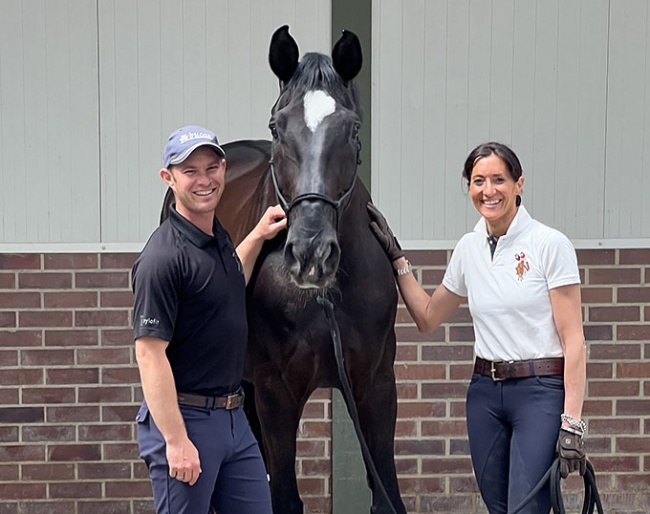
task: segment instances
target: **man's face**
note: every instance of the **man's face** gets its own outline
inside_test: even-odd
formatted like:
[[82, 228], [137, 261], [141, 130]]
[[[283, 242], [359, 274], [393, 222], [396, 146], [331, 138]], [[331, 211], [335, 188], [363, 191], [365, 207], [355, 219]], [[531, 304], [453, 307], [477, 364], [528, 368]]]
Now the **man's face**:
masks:
[[194, 150], [183, 163], [172, 166], [167, 170], [161, 170], [161, 177], [174, 192], [177, 211], [189, 220], [208, 214], [213, 215], [224, 189], [225, 181], [226, 160], [216, 153], [211, 147], [203, 146]]

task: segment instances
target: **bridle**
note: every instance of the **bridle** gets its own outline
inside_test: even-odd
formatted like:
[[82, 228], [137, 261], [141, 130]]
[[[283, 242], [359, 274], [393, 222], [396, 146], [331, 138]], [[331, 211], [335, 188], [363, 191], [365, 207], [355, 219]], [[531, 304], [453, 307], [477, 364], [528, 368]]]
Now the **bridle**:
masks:
[[288, 201], [281, 191], [278, 184], [273, 155], [273, 147], [271, 153], [271, 158], [269, 161], [274, 189], [280, 205], [287, 215], [295, 206], [304, 201], [310, 200], [323, 202], [332, 206], [337, 214], [337, 224], [341, 213], [341, 207], [351, 194], [354, 188], [358, 175], [358, 168], [361, 163], [360, 152], [361, 154], [361, 142], [357, 137], [357, 154], [354, 175], [350, 186], [337, 201], [328, 196], [317, 192], [310, 192], [299, 194], [290, 201]]

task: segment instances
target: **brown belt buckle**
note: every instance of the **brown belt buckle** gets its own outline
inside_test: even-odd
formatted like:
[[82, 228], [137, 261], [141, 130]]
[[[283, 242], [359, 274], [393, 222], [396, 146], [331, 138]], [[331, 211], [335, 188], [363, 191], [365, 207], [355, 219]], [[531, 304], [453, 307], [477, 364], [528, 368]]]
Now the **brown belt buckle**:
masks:
[[241, 402], [240, 403], [241, 396], [240, 392], [237, 394], [227, 395], [226, 402], [224, 408], [226, 410], [231, 410], [235, 408], [240, 406]]
[[495, 362], [493, 361], [490, 362], [491, 366], [490, 370], [491, 374], [491, 377], [494, 382], [497, 382], [505, 380], [506, 379], [502, 378], [496, 377], [496, 371]]

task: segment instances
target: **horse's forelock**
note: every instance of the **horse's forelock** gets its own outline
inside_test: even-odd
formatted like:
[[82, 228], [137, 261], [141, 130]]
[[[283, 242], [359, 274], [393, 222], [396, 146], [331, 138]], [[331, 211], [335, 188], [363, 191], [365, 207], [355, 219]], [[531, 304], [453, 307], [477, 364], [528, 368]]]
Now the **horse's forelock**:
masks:
[[354, 83], [345, 84], [334, 68], [330, 57], [321, 53], [311, 52], [304, 55], [291, 79], [286, 85], [273, 110], [283, 108], [293, 100], [303, 97], [308, 91], [323, 90], [333, 97], [337, 102], [354, 111], [360, 115], [360, 108], [356, 86]]

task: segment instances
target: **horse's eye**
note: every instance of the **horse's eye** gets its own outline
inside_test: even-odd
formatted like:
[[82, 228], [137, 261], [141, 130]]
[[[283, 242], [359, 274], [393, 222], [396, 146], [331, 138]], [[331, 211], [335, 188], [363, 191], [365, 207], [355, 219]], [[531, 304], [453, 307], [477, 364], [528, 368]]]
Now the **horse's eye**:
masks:
[[273, 138], [276, 139], [278, 138], [278, 134], [276, 126], [274, 123], [270, 123], [269, 126], [270, 131]]
[[359, 122], [355, 122], [352, 128], [352, 137], [353, 139], [358, 137], [360, 131], [361, 125]]

